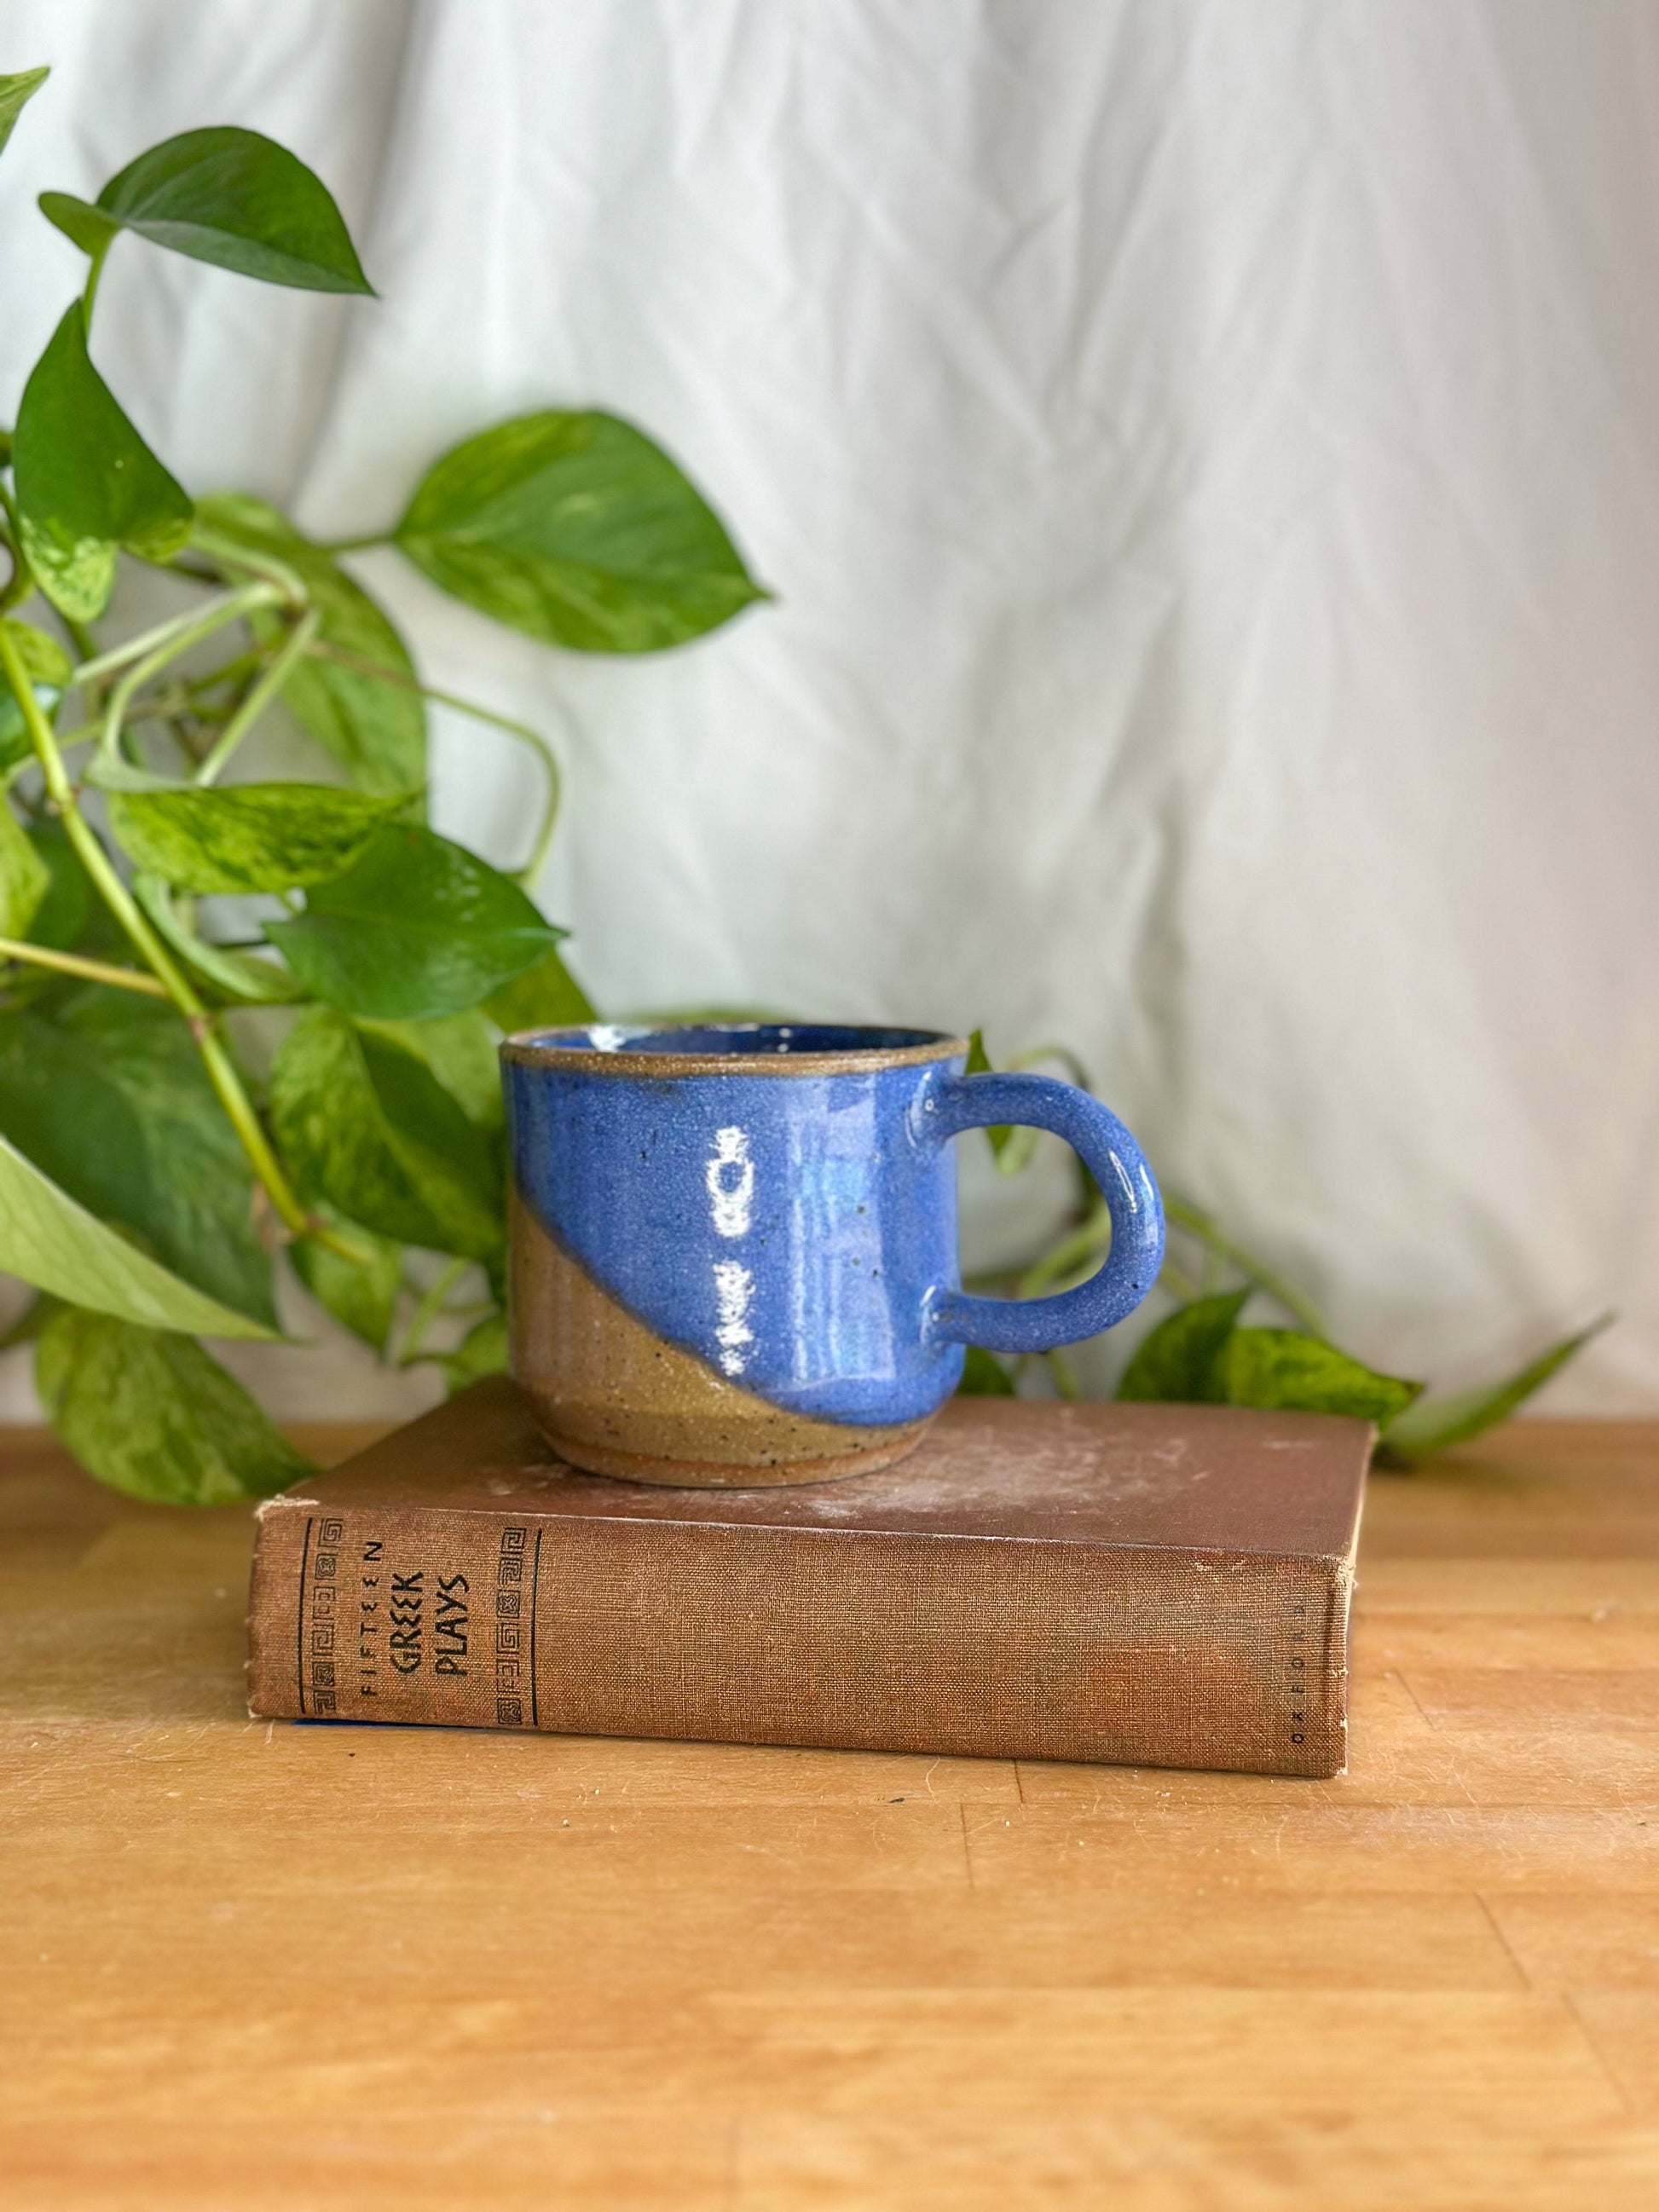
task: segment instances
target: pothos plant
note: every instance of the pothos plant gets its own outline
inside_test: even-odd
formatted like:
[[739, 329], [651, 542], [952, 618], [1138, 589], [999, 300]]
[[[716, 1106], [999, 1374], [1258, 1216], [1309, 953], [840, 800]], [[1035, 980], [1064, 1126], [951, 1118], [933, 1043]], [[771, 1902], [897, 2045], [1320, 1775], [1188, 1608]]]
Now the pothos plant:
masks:
[[[641, 430], [602, 411], [544, 410], [485, 428], [433, 462], [391, 531], [319, 544], [265, 501], [235, 491], [191, 497], [144, 441], [94, 363], [89, 346], [100, 273], [123, 234], [264, 283], [347, 295], [372, 291], [325, 185], [291, 153], [255, 132], [225, 126], [188, 132], [140, 155], [89, 201], [48, 191], [40, 209], [87, 258], [84, 289], [66, 307], [0, 441], [0, 1265], [37, 1294], [5, 1341], [33, 1343], [40, 1397], [70, 1450], [100, 1479], [146, 1498], [207, 1504], [270, 1492], [306, 1463], [201, 1340], [280, 1338], [275, 1270], [290, 1265], [315, 1300], [385, 1358], [437, 1361], [457, 1387], [504, 1364], [502, 1161], [495, 1044], [502, 1030], [588, 1018], [593, 1012], [530, 893], [551, 836], [559, 789], [555, 754], [537, 731], [422, 682], [396, 627], [340, 556], [386, 544], [456, 599], [548, 645], [587, 653], [653, 653], [705, 635], [764, 596], [699, 490]], [[1123, 1394], [1322, 1407], [1370, 1414], [1407, 1449], [1417, 1385], [1380, 1376], [1332, 1348], [1305, 1303], [1178, 1201], [1171, 1217], [1204, 1255], [1204, 1278], [1170, 1273], [1185, 1303], [1140, 1347]], [[439, 702], [534, 750], [545, 783], [542, 811], [516, 866], [498, 866], [433, 830], [425, 817], [427, 702]], [[1105, 1211], [1085, 1176], [1066, 1233], [1004, 1287], [1031, 1296], [1088, 1272], [1105, 1244]], [[167, 573], [189, 604], [141, 634], [107, 644], [96, 635], [124, 557]], [[1571, 1352], [1568, 1344], [1450, 1420], [1482, 1426]], [[271, 772], [272, 708], [314, 748], [311, 781]], [[0, 78], [0, 149], [47, 71]], [[1276, 1298], [1297, 1328], [1242, 1328], [1245, 1298]], [[967, 1387], [1012, 1391], [1018, 1371], [978, 1354]], [[1005, 1170], [1029, 1158], [1022, 1132], [992, 1133]]]
[[[1403, 1468], [1473, 1438], [1516, 1411], [1612, 1320], [1609, 1315], [1551, 1345], [1510, 1375], [1462, 1392], [1425, 1396], [1424, 1382], [1380, 1371], [1336, 1345], [1313, 1301], [1231, 1236], [1207, 1212], [1164, 1187], [1170, 1244], [1158, 1288], [1175, 1305], [1141, 1340], [1117, 1384], [1120, 1400], [1218, 1403], [1257, 1408], [1329, 1413], [1370, 1421], [1378, 1429], [1380, 1463]], [[1083, 1162], [1076, 1160], [1068, 1221], [1058, 1237], [1022, 1266], [981, 1277], [975, 1286], [1018, 1297], [1041, 1297], [1081, 1283], [1098, 1265], [1110, 1239], [1110, 1218], [1103, 1196]], [[1014, 1395], [1025, 1371], [1041, 1358], [1060, 1396], [1079, 1395], [1070, 1361], [1062, 1352], [1005, 1360], [976, 1348], [969, 1352], [963, 1389], [988, 1395]], [[1000, 1172], [1017, 1176], [1030, 1164], [1040, 1139], [1033, 1129], [997, 1127], [987, 1133]], [[1061, 1064], [1074, 1081], [1091, 1089], [1087, 1072], [1065, 1047], [1049, 1045], [1024, 1054], [1016, 1067], [1047, 1060]], [[975, 1032], [969, 1068], [991, 1065]]]

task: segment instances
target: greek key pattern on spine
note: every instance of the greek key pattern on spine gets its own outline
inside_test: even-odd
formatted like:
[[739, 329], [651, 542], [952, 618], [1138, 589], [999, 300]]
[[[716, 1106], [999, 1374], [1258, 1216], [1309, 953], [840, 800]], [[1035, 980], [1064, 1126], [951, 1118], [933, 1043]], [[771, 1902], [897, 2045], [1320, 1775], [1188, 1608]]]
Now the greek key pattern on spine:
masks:
[[502, 1529], [498, 1553], [495, 1608], [495, 1724], [507, 1729], [533, 1725], [533, 1681], [530, 1672], [531, 1640], [529, 1632], [534, 1602], [533, 1570], [527, 1613], [524, 1585], [528, 1530], [524, 1525], [508, 1525]]
[[337, 1717], [336, 1650], [338, 1558], [344, 1523], [339, 1517], [327, 1517], [315, 1522], [315, 1549], [311, 1554], [308, 1574], [302, 1573], [302, 1650], [310, 1664], [301, 1667], [301, 1708], [315, 1718]]

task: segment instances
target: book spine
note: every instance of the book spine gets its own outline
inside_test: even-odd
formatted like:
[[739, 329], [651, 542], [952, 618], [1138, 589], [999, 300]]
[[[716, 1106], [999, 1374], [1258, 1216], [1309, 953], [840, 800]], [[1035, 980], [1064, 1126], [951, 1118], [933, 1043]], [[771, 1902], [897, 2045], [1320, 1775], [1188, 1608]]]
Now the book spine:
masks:
[[334, 1508], [287, 1496], [265, 1509], [256, 1555], [250, 1625], [250, 1708], [257, 1717], [362, 1720], [1329, 1776], [1346, 1765], [1346, 1674], [1350, 1563], [1005, 1539], [936, 1539], [854, 1531], [593, 1521], [479, 1511]]

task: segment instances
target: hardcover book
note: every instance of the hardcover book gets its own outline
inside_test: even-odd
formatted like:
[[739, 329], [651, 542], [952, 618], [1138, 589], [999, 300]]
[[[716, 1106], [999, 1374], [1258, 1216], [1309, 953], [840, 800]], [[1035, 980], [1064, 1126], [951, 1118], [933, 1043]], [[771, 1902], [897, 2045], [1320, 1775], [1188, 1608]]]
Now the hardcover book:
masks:
[[876, 1473], [797, 1487], [678, 1491], [580, 1473], [556, 1459], [514, 1384], [496, 1377], [262, 1506], [250, 1604], [250, 1701], [255, 1717], [399, 1723], [1331, 1776], [1345, 1767], [1347, 1622], [1370, 1428], [1358, 1420], [1211, 1407], [955, 1399], [908, 1459]]

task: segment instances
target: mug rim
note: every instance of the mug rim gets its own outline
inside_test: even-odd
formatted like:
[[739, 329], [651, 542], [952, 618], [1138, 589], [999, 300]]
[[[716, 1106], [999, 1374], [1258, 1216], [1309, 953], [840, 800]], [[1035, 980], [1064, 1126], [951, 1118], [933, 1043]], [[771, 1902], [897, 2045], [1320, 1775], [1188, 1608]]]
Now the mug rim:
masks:
[[[609, 1024], [595, 1022], [543, 1027], [515, 1032], [504, 1038], [498, 1048], [502, 1063], [605, 1076], [645, 1079], [721, 1076], [822, 1077], [927, 1064], [968, 1054], [969, 1040], [947, 1033], [895, 1025], [817, 1022], [706, 1022]], [[625, 1049], [623, 1037], [672, 1038], [677, 1034], [716, 1034], [730, 1038], [824, 1030], [911, 1042], [754, 1050]], [[601, 1031], [611, 1032], [617, 1041], [604, 1044], [585, 1042]]]

